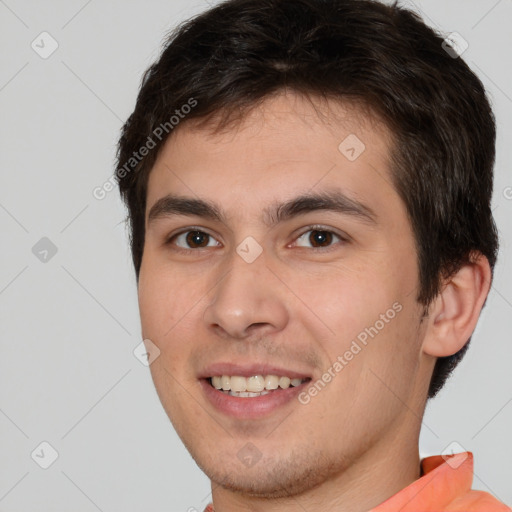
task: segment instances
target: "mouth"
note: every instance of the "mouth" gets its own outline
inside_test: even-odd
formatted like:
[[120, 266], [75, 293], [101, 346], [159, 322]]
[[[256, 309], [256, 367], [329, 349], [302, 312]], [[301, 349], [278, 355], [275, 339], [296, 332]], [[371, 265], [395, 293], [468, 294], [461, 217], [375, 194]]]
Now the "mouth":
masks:
[[247, 398], [251, 398], [263, 396], [293, 387], [298, 387], [312, 379], [308, 378], [291, 378], [287, 376], [269, 375], [254, 375], [247, 378], [243, 376], [218, 375], [207, 379], [211, 386], [222, 393], [235, 397]]
[[200, 376], [199, 380], [204, 396], [217, 412], [238, 419], [263, 419], [286, 408], [292, 407], [293, 403], [300, 404], [297, 396], [311, 380], [310, 376], [278, 368], [253, 366], [249, 368], [232, 365], [223, 365], [216, 368], [212, 366], [207, 373]]

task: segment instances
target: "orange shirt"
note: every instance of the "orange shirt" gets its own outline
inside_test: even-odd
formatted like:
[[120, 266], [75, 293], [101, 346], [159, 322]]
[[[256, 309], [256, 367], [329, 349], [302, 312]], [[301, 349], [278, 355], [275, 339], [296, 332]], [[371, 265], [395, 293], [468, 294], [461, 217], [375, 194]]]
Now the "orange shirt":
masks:
[[[440, 455], [432, 456], [425, 458], [421, 461], [422, 476], [417, 480], [368, 512], [512, 512], [512, 508], [499, 501], [487, 492], [471, 490], [473, 475], [473, 455], [470, 451], [444, 457]], [[205, 512], [215, 512], [211, 504], [206, 507]]]

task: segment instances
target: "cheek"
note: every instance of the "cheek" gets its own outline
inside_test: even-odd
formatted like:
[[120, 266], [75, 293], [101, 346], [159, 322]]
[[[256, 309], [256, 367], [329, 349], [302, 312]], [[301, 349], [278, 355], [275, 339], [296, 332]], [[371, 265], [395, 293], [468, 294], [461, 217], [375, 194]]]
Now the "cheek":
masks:
[[413, 390], [419, 369], [421, 349], [421, 341], [418, 329], [417, 309], [414, 302], [403, 300], [394, 304], [398, 307], [387, 309], [379, 320], [373, 322], [369, 328], [365, 329], [364, 333], [368, 335], [362, 352], [364, 360], [365, 369], [364, 373], [368, 388], [373, 390], [371, 400], [384, 403], [388, 402], [391, 408], [402, 408], [404, 402], [408, 403], [408, 397]]
[[345, 271], [334, 271], [312, 280], [296, 282], [294, 287], [299, 297], [305, 297], [305, 303], [311, 311], [329, 327], [331, 338], [336, 339], [342, 339], [354, 337], [366, 328], [371, 326], [379, 319], [381, 314], [385, 314], [400, 297], [400, 293], [395, 285], [387, 282], [382, 276], [370, 271], [353, 272]]
[[207, 288], [204, 282], [204, 276], [186, 276], [149, 255], [141, 267], [138, 290], [138, 299], [143, 337], [149, 339], [156, 344], [160, 351], [160, 356], [151, 366], [151, 370], [155, 372], [155, 377], [160, 385], [165, 385], [165, 381], [169, 381], [167, 386], [174, 388], [173, 381], [159, 365], [163, 367], [173, 375], [179, 376], [180, 380], [189, 379], [187, 362], [190, 358], [194, 345], [191, 341], [191, 333], [197, 334], [198, 327], [201, 323], [204, 304], [200, 299], [205, 296]]
[[183, 386], [188, 387], [190, 376], [186, 370], [186, 362], [190, 356], [189, 344], [183, 342], [182, 332], [186, 329], [190, 329], [191, 315], [187, 290], [182, 284], [176, 274], [163, 269], [148, 257], [141, 267], [138, 290], [138, 299], [143, 339], [151, 340], [160, 349], [160, 354], [149, 367], [154, 385], [163, 406], [173, 423], [184, 415], [187, 408], [187, 402], [183, 400]]
[[143, 335], [151, 339], [168, 339], [174, 328], [181, 323], [180, 319], [185, 317], [193, 308], [194, 303], [197, 302], [196, 293], [191, 293], [198, 288], [198, 283], [194, 283], [192, 279], [186, 281], [173, 269], [148, 253], [144, 257], [140, 272], [138, 288], [138, 301]]
[[138, 300], [143, 337], [155, 340], [161, 338], [165, 332], [173, 324], [173, 313], [175, 310], [167, 285], [161, 280], [156, 279], [147, 273], [141, 271], [138, 290]]
[[[332, 342], [328, 351], [331, 356], [330, 367], [335, 376], [311, 402], [317, 421], [321, 424], [325, 423], [346, 433], [348, 443], [359, 444], [364, 437], [366, 444], [374, 441], [379, 432], [406, 410], [403, 403], [408, 403], [418, 370], [419, 363], [416, 324], [411, 318], [410, 305], [402, 305], [403, 309], [394, 315], [389, 313], [388, 323], [380, 324], [374, 319], [366, 325], [364, 320], [346, 319], [352, 322], [351, 329], [364, 336], [343, 336]], [[359, 432], [354, 432], [353, 424], [361, 425]], [[339, 355], [338, 366], [333, 365]], [[331, 404], [338, 404], [335, 409]]]
[[[361, 379], [365, 382], [365, 389], [373, 389], [375, 384], [382, 388], [384, 384], [376, 382], [377, 376], [371, 374], [370, 367], [393, 388], [406, 389], [417, 368], [419, 351], [417, 327], [419, 321], [415, 295], [411, 290], [415, 283], [406, 271], [411, 262], [407, 259], [403, 263], [404, 273], [397, 272], [396, 265], [383, 261], [374, 266], [368, 266], [358, 271], [350, 269], [336, 269], [313, 280], [295, 280], [297, 296], [306, 297], [308, 309], [316, 314], [308, 324], [325, 359], [326, 368], [334, 364], [338, 357], [346, 355], [347, 365], [340, 373], [346, 376], [335, 379], [339, 385], [347, 378], [341, 387], [352, 386]], [[302, 318], [302, 324], [306, 323], [308, 315]]]

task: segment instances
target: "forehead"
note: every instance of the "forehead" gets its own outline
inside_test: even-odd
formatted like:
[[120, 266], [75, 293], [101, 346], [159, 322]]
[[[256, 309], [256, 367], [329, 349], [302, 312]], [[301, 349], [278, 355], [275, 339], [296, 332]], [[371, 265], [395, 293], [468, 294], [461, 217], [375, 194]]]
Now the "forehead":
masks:
[[276, 199], [276, 194], [283, 198], [314, 191], [322, 191], [342, 187], [349, 197], [356, 199], [364, 194], [372, 202], [387, 195], [397, 200], [391, 181], [389, 158], [392, 141], [391, 131], [368, 109], [355, 103], [307, 98], [301, 95], [287, 93], [269, 98], [253, 109], [239, 122], [216, 132], [212, 131], [214, 124], [198, 127], [193, 120], [183, 122], [166, 141], [149, 176], [147, 204], [147, 212], [158, 199], [169, 192], [190, 196], [215, 198], [221, 203], [236, 205], [239, 211], [250, 207], [251, 199], [254, 206]]
[[[203, 118], [187, 120], [181, 123], [166, 142], [165, 146], [175, 146], [172, 139], [200, 139], [201, 143], [219, 147], [235, 141], [236, 136], [251, 138], [255, 141], [264, 141], [268, 149], [280, 149], [281, 143], [286, 142], [288, 148], [296, 146], [298, 155], [315, 150], [313, 145], [320, 138], [324, 139], [328, 132], [334, 139], [325, 143], [338, 142], [343, 134], [359, 134], [366, 144], [384, 153], [389, 151], [394, 142], [392, 132], [382, 118], [367, 103], [353, 99], [328, 99], [319, 96], [281, 91], [248, 108], [243, 114], [232, 114], [226, 122], [223, 117], [226, 112], [218, 111], [205, 120]], [[319, 136], [311, 139], [314, 134]]]

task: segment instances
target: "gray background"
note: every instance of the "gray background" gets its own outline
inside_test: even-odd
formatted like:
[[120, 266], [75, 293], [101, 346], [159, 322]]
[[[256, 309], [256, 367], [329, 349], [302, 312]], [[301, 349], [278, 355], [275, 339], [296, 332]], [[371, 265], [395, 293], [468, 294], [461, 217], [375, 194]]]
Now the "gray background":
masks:
[[[120, 127], [133, 109], [142, 73], [157, 56], [166, 31], [180, 21], [207, 8], [207, 2], [168, 1], [37, 1], [0, 0], [0, 42], [2, 50], [0, 71], [1, 147], [0, 225], [2, 236], [0, 275], [1, 346], [0, 371], [0, 511], [187, 511], [191, 506], [201, 511], [209, 499], [209, 484], [181, 444], [159, 402], [147, 368], [132, 353], [141, 340], [135, 286], [124, 222], [125, 212], [115, 189], [101, 201], [94, 198], [91, 190], [108, 180], [114, 169], [114, 151]], [[403, 3], [423, 12], [427, 22], [448, 33], [457, 30], [470, 44], [463, 56], [487, 87], [499, 121], [494, 209], [502, 244], [494, 285], [466, 357], [439, 397], [427, 407], [420, 447], [422, 456], [441, 453], [452, 441], [476, 454], [474, 488], [485, 490], [512, 505], [511, 440], [512, 401], [510, 323], [512, 312], [512, 275], [510, 268], [512, 229], [512, 187], [510, 144], [512, 133], [512, 74], [510, 61], [512, 6], [511, 0], [420, 0]], [[60, 46], [45, 60], [30, 45], [45, 30]], [[45, 236], [57, 247], [56, 255], [40, 253], [32, 248]], [[47, 470], [37, 465], [52, 462], [50, 449], [38, 446], [46, 440], [60, 455]], [[43, 51], [51, 49], [51, 40], [46, 38]]]

